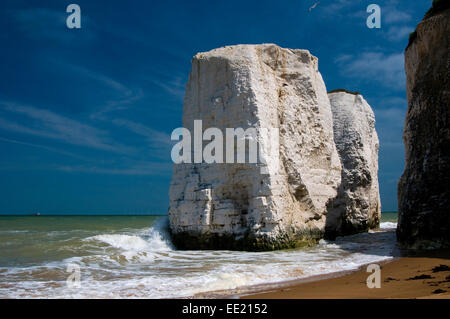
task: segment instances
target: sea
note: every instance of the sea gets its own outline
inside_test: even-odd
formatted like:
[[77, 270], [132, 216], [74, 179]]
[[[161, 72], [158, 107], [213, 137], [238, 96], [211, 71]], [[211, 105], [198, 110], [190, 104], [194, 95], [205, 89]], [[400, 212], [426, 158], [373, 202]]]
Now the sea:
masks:
[[168, 223], [167, 216], [0, 216], [0, 298], [190, 298], [198, 296], [214, 296], [217, 291], [250, 291], [254, 287], [356, 269], [363, 265], [393, 259], [398, 249], [395, 238], [397, 213], [383, 213], [380, 230], [338, 238], [334, 241], [321, 240], [317, 245], [311, 247], [267, 252], [249, 252], [218, 250], [198, 250], [186, 251], [176, 250], [171, 243], [167, 230]]

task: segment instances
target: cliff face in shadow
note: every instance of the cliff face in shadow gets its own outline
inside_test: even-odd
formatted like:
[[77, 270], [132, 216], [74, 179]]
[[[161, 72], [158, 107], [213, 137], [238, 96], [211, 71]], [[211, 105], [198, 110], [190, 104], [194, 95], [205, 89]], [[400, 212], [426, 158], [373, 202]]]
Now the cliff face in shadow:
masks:
[[377, 133], [375, 129], [375, 117], [371, 108], [362, 95], [355, 93], [350, 93], [343, 91], [329, 93], [330, 103], [332, 108], [334, 137], [336, 145], [342, 164], [342, 180], [338, 191], [338, 195], [331, 205], [327, 218], [326, 233], [326, 238], [333, 238], [337, 236], [350, 235], [378, 227], [381, 215], [381, 208], [378, 179], [378, 158], [379, 142]]
[[[399, 242], [410, 248], [437, 247], [450, 246], [450, 99], [449, 66], [450, 10], [446, 4], [447, 8], [440, 8], [434, 15], [428, 14], [419, 25], [405, 52], [405, 65], [407, 80], [408, 111], [405, 122], [404, 135], [404, 140], [406, 148], [406, 157], [405, 170], [400, 180], [398, 188], [399, 208], [399, 220], [397, 234]], [[443, 1], [436, 1], [442, 6]]]

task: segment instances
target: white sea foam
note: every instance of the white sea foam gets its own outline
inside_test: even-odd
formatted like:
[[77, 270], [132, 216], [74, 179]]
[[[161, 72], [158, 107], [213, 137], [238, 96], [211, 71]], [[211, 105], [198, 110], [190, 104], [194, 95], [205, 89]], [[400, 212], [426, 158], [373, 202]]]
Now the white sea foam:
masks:
[[[125, 233], [106, 233], [86, 237], [81, 242], [89, 248], [89, 255], [80, 255], [53, 262], [31, 267], [16, 267], [4, 270], [0, 269], [0, 297], [78, 298], [157, 298], [186, 297], [205, 292], [236, 288], [266, 283], [272, 283], [338, 271], [354, 269], [364, 264], [377, 262], [391, 258], [395, 247], [395, 223], [382, 223], [380, 231], [338, 238], [334, 241], [321, 240], [317, 246], [304, 249], [267, 252], [211, 251], [178, 251], [173, 248], [166, 230], [167, 220], [161, 220], [152, 227], [136, 230], [129, 230]], [[64, 281], [67, 275], [65, 271], [68, 263], [76, 263], [80, 265], [81, 273], [81, 289], [68, 289]], [[58, 274], [54, 279], [47, 282], [32, 277], [44, 270]]]
[[88, 240], [97, 240], [108, 244], [113, 247], [128, 250], [138, 251], [148, 249], [149, 243], [143, 239], [137, 236], [124, 235], [118, 234], [106, 234], [104, 235], [99, 235], [88, 238]]
[[[113, 248], [119, 251], [115, 253], [106, 255], [105, 257], [109, 262], [122, 263], [124, 257], [127, 262], [141, 263], [146, 262], [152, 262], [158, 259], [167, 259], [167, 256], [161, 255], [161, 253], [174, 250], [169, 238], [167, 230], [167, 220], [161, 219], [155, 223], [152, 227], [135, 231], [134, 234], [104, 234], [92, 236], [84, 239], [83, 241], [88, 243], [97, 242], [109, 245], [105, 248]], [[86, 261], [85, 259], [80, 261]]]
[[397, 227], [397, 223], [393, 222], [383, 222], [381, 223], [380, 224], [380, 229], [386, 230], [391, 229], [396, 229]]
[[86, 238], [85, 241], [96, 240], [107, 244], [115, 248], [132, 251], [167, 251], [174, 250], [165, 229], [166, 225], [165, 219], [161, 219], [161, 221], [157, 221], [154, 226], [150, 227], [150, 228], [139, 231], [137, 235], [121, 234], [106, 234], [98, 235]]

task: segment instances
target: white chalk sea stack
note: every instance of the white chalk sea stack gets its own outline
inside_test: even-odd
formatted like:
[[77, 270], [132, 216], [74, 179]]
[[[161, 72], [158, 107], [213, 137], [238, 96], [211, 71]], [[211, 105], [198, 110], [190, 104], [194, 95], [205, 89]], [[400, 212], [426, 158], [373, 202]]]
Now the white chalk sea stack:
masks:
[[[183, 249], [228, 249], [261, 250], [292, 247], [311, 242], [323, 237], [326, 223], [327, 206], [336, 196], [341, 180], [341, 165], [333, 137], [333, 122], [330, 104], [324, 82], [318, 70], [318, 59], [305, 50], [284, 49], [272, 44], [256, 45], [239, 45], [220, 48], [194, 56], [184, 101], [183, 126], [193, 132], [195, 120], [203, 120], [203, 130], [214, 126], [225, 132], [225, 128], [279, 128], [279, 167], [268, 166], [267, 174], [261, 174], [261, 163], [251, 164], [184, 163], [174, 165], [170, 194], [169, 218], [172, 237], [176, 246]], [[276, 147], [271, 138], [258, 136], [259, 143], [266, 149]], [[270, 163], [272, 159], [267, 157], [266, 162]]]
[[378, 156], [379, 142], [375, 127], [375, 116], [370, 106], [360, 94], [347, 92], [336, 92], [329, 95], [333, 115], [334, 131], [334, 137], [342, 165], [342, 179], [338, 196], [329, 211], [326, 230], [329, 237], [334, 237], [338, 235], [348, 235], [365, 231], [378, 227], [381, 215], [381, 208], [378, 179]]
[[[373, 112], [361, 96], [332, 95], [333, 112], [324, 82], [318, 68], [318, 59], [305, 50], [284, 49], [273, 44], [239, 45], [220, 48], [194, 56], [185, 95], [183, 115], [183, 127], [195, 133], [194, 121], [201, 120], [203, 133], [209, 128], [218, 128], [223, 134], [223, 152], [226, 153], [226, 128], [258, 129], [255, 139], [265, 154], [265, 161], [239, 163], [223, 163], [199, 162], [175, 164], [170, 188], [169, 221], [173, 242], [179, 249], [209, 249], [266, 250], [289, 248], [311, 244], [329, 234], [333, 236], [364, 231], [377, 225], [380, 211], [377, 176], [378, 141], [375, 130]], [[261, 133], [263, 129], [277, 129], [277, 138]], [[212, 141], [202, 141], [204, 149]]]

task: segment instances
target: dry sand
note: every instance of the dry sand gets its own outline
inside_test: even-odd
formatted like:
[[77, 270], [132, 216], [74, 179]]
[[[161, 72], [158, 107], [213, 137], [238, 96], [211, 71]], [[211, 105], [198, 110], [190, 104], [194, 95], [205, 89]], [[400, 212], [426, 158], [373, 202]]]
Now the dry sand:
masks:
[[413, 254], [409, 253], [408, 256], [395, 259], [391, 262], [380, 264], [381, 270], [381, 288], [367, 288], [366, 280], [371, 273], [367, 273], [367, 267], [363, 267], [358, 271], [339, 277], [300, 283], [294, 283], [290, 286], [285, 286], [271, 289], [267, 291], [240, 297], [241, 298], [286, 299], [317, 299], [330, 298], [334, 299], [347, 298], [443, 298], [450, 299], [450, 251], [437, 251], [417, 252]]

